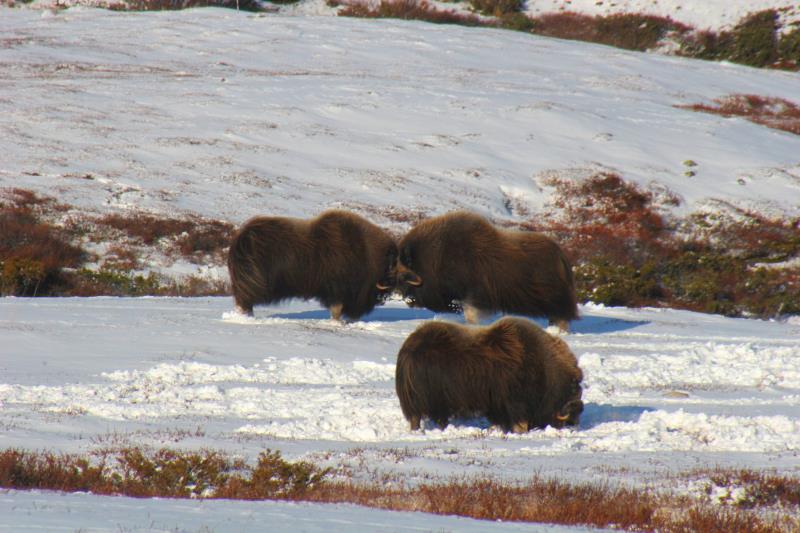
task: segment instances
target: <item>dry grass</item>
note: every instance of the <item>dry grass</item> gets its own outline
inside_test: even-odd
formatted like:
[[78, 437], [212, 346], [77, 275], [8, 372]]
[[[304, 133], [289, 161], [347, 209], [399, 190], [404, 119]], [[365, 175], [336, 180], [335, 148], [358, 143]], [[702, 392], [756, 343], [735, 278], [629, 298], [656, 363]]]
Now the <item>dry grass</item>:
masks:
[[347, 5], [338, 12], [338, 16], [346, 16], [364, 18], [394, 18], [406, 20], [420, 20], [440, 24], [456, 24], [470, 26], [482, 26], [489, 25], [476, 16], [458, 13], [451, 10], [443, 10], [435, 7], [424, 0], [382, 0], [378, 6], [372, 6], [366, 3], [355, 3]]
[[676, 106], [678, 107], [695, 111], [715, 114], [727, 117], [742, 117], [752, 122], [795, 134], [800, 136], [800, 106], [788, 100], [775, 97], [767, 97], [751, 94], [735, 94], [713, 100], [715, 105], [699, 104]]
[[608, 527], [629, 531], [688, 532], [692, 531], [758, 533], [789, 531], [800, 525], [797, 515], [797, 482], [783, 478], [778, 482], [757, 472], [745, 471], [727, 474], [735, 481], [758, 481], [759, 486], [778, 487], [770, 493], [783, 496], [753, 499], [749, 508], [768, 508], [775, 511], [770, 519], [739, 506], [709, 505], [683, 498], [634, 489], [598, 484], [571, 484], [566, 481], [538, 478], [522, 484], [483, 480], [454, 480], [409, 487], [389, 487], [379, 482], [363, 485], [328, 480], [329, 471], [306, 462], [287, 462], [278, 452], [266, 451], [260, 455], [254, 467], [216, 451], [183, 452], [167, 449], [145, 452], [138, 448], [125, 448], [114, 452], [105, 452], [91, 460], [74, 456], [11, 450], [0, 452], [0, 487], [19, 489], [45, 489], [147, 497], [301, 500], [330, 503], [352, 503], [376, 508], [472, 517], [478, 519]]

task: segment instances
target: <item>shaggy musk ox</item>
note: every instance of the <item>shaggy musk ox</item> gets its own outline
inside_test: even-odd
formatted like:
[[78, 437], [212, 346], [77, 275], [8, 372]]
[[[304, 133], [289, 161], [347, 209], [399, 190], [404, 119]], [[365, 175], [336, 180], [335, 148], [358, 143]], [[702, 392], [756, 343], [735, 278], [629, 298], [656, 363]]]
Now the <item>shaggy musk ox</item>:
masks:
[[462, 307], [467, 321], [476, 324], [481, 314], [498, 311], [529, 316], [543, 316], [567, 331], [569, 321], [577, 317], [577, 304], [571, 267], [562, 250], [554, 241], [540, 233], [499, 229], [480, 216], [465, 212], [455, 212], [428, 219], [415, 226], [398, 244], [399, 259], [397, 269], [398, 289], [410, 305], [423, 307], [440, 312]]
[[339, 320], [342, 316], [355, 319], [369, 312], [389, 294], [393, 287], [393, 274], [396, 257], [396, 244], [389, 234], [360, 216], [348, 212], [335, 210], [325, 212], [310, 220], [280, 217], [256, 217], [246, 222], [233, 237], [229, 250], [228, 265], [235, 302], [241, 312], [252, 315], [254, 305], [274, 303], [289, 298], [317, 299], [330, 310], [332, 318]]
[[413, 430], [419, 429], [421, 419], [427, 417], [441, 427], [447, 426], [449, 417], [483, 415], [493, 424], [501, 426], [505, 431], [524, 432], [534, 427], [577, 425], [583, 408], [581, 383], [582, 373], [573, 354], [563, 340], [546, 332], [525, 318], [505, 317], [487, 327], [467, 326], [444, 322], [430, 322], [421, 326], [407, 338], [398, 355], [396, 370], [396, 388], [403, 413]]

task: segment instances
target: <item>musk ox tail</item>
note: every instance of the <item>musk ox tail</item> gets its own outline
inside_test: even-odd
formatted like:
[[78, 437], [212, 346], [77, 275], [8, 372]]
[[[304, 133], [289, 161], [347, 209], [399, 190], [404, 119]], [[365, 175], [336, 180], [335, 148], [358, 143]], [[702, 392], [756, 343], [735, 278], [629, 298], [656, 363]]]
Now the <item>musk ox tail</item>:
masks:
[[239, 310], [252, 315], [253, 305], [274, 302], [293, 296], [307, 296], [308, 290], [298, 289], [296, 278], [298, 269], [308, 268], [309, 256], [305, 240], [298, 238], [296, 222], [291, 219], [284, 219], [265, 217], [256, 217], [246, 222], [232, 239], [228, 255], [228, 266], [234, 300]]
[[232, 291], [237, 308], [248, 315], [252, 315], [254, 305], [262, 299], [262, 294], [266, 281], [263, 277], [263, 270], [252, 263], [257, 254], [254, 254], [254, 240], [249, 224], [245, 224], [234, 236], [231, 242], [228, 255], [228, 267]]

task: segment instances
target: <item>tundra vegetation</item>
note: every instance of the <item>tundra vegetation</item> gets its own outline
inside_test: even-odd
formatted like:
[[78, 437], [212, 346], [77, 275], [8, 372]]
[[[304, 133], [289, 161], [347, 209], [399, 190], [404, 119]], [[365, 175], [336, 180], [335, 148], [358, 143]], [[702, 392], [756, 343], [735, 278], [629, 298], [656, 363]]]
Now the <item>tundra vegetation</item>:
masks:
[[[573, 264], [578, 301], [620, 306], [663, 306], [736, 316], [772, 317], [800, 312], [800, 219], [774, 217], [734, 207], [711, 212], [698, 212], [680, 220], [667, 212], [679, 200], [665, 190], [643, 190], [616, 174], [600, 172], [578, 181], [551, 176], [546, 184], [553, 189], [551, 215], [529, 213], [521, 206], [511, 206], [520, 216], [505, 225], [543, 232], [560, 244]], [[228, 294], [227, 281], [194, 274], [175, 279], [158, 273], [151, 263], [154, 259], [223, 266], [234, 226], [228, 222], [190, 217], [181, 219], [136, 212], [120, 215], [87, 215], [55, 200], [27, 190], [7, 189], [0, 191], [0, 293], [14, 296], [167, 295], [199, 296]]]
[[[482, 479], [442, 479], [411, 486], [380, 481], [361, 483], [333, 474], [333, 470], [302, 461], [287, 462], [279, 452], [268, 450], [261, 453], [254, 464], [213, 450], [187, 451], [160, 449], [123, 448], [103, 451], [88, 457], [11, 449], [0, 451], [0, 487], [143, 497], [302, 501], [332, 503], [351, 503], [382, 509], [464, 516], [479, 519], [607, 527], [626, 531], [659, 532], [685, 532], [689, 531], [759, 533], [796, 531], [800, 524], [800, 487], [797, 480], [773, 473], [746, 471], [716, 470], [691, 474], [692, 482], [700, 488], [695, 495], [676, 495], [664, 490], [627, 488], [595, 483], [574, 484], [567, 481], [534, 476], [525, 483]], [[740, 496], [736, 498], [718, 497], [726, 488]]]
[[[366, 18], [389, 18], [424, 21], [434, 23], [499, 28], [559, 38], [597, 43], [635, 51], [657, 51], [687, 57], [717, 61], [728, 61], [755, 67], [800, 70], [800, 27], [782, 28], [778, 9], [767, 9], [749, 14], [731, 29], [716, 31], [708, 29], [699, 30], [668, 17], [631, 13], [592, 16], [566, 10], [534, 16], [525, 13], [525, 3], [521, 0], [454, 0], [453, 5], [465, 6], [456, 9], [444, 8], [424, 0], [382, 0], [378, 3], [359, 0], [325, 0], [328, 6], [336, 9], [339, 16]], [[298, 0], [108, 0], [105, 5], [113, 11], [160, 11], [215, 6], [255, 12], [276, 10], [278, 5], [295, 4]], [[13, 5], [14, 0], [5, 0]]]

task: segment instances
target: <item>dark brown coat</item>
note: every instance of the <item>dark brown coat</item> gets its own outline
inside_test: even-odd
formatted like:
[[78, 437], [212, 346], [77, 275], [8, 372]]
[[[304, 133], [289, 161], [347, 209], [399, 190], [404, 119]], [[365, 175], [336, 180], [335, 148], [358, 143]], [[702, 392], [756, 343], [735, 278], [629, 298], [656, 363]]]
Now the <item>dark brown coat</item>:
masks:
[[332, 317], [338, 320], [342, 316], [355, 319], [369, 312], [391, 292], [397, 245], [388, 233], [356, 214], [334, 210], [325, 212], [311, 220], [280, 217], [256, 217], [245, 223], [234, 236], [229, 249], [228, 264], [235, 304], [243, 313], [252, 314], [254, 305], [275, 303], [288, 298], [316, 299], [331, 310]]
[[498, 311], [506, 313], [546, 317], [566, 330], [567, 323], [578, 316], [576, 297], [571, 267], [560, 247], [551, 239], [540, 233], [498, 229], [481, 216], [466, 212], [454, 212], [425, 220], [412, 229], [398, 244], [399, 258], [397, 272], [398, 289], [411, 305], [423, 307], [439, 312], [464, 308], [468, 321], [475, 322], [477, 313]]
[[575, 357], [563, 340], [546, 332], [530, 321], [522, 318], [506, 317], [487, 327], [467, 326], [445, 322], [429, 322], [421, 326], [408, 337], [398, 355], [396, 370], [396, 388], [403, 414], [414, 430], [419, 429], [421, 419], [428, 418], [443, 428], [450, 417], [484, 415], [493, 424], [499, 425], [506, 431], [524, 432], [534, 427], [577, 425], [583, 408], [581, 382], [583, 377]]

